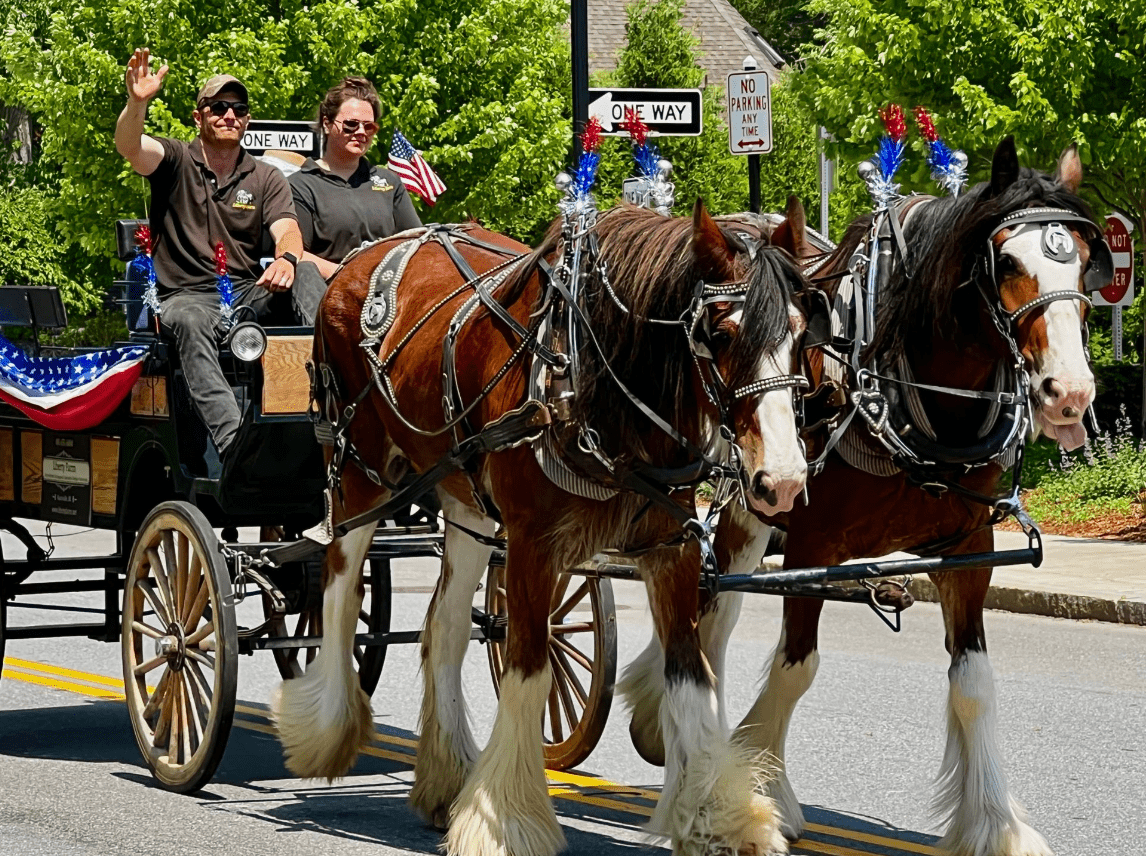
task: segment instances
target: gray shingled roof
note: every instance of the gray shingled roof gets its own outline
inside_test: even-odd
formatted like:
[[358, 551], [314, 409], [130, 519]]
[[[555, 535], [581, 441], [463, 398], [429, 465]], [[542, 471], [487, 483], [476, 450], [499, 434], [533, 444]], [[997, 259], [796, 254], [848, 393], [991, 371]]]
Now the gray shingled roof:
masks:
[[[699, 38], [700, 63], [707, 73], [706, 84], [724, 85], [729, 73], [743, 70], [743, 59], [750, 54], [755, 57], [760, 68], [768, 72], [774, 82], [779, 74], [749, 32], [749, 25], [727, 0], [685, 0], [682, 24]], [[588, 0], [589, 60], [590, 73], [615, 69], [618, 51], [625, 45], [626, 6], [630, 4], [625, 0]]]

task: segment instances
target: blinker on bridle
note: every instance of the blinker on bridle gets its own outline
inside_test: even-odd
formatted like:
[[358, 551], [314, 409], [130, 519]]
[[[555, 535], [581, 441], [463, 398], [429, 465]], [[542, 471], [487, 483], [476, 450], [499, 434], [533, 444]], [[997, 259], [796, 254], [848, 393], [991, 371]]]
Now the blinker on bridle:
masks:
[[[1042, 231], [1041, 249], [1046, 257], [1060, 263], [1066, 263], [1077, 257], [1078, 250], [1073, 236], [1063, 223], [1076, 223], [1082, 225], [1095, 234], [1087, 243], [1089, 251], [1089, 261], [1083, 276], [1084, 289], [1091, 293], [1109, 285], [1114, 273], [1113, 257], [1100, 229], [1092, 220], [1072, 210], [1053, 207], [1042, 207], [1019, 210], [1003, 218], [987, 238], [990, 279], [997, 289], [999, 285], [996, 269], [995, 235], [1004, 230], [1025, 224], [1040, 224]], [[1032, 310], [1059, 300], [1070, 299], [1092, 305], [1090, 298], [1076, 289], [1049, 292], [1040, 295], [1005, 315], [1012, 324]]]

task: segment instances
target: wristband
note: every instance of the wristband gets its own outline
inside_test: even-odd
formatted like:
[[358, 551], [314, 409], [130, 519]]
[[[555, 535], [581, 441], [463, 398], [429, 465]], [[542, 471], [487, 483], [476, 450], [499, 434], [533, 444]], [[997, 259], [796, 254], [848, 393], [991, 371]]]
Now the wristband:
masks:
[[284, 252], [279, 258], [287, 261], [293, 266], [291, 267], [297, 268], [298, 258], [293, 254], [289, 252]]

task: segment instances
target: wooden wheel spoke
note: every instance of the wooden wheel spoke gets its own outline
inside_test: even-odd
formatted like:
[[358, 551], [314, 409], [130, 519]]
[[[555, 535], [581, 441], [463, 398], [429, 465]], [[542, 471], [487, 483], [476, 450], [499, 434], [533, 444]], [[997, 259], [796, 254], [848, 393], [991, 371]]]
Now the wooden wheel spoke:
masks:
[[152, 671], [162, 665], [167, 663], [167, 655], [158, 655], [143, 663], [134, 667], [133, 672], [136, 677], [141, 677]]
[[589, 672], [593, 672], [593, 661], [582, 652], [575, 647], [559, 637], [551, 637], [551, 645], [562, 651]]
[[185, 693], [189, 703], [189, 717], [191, 724], [191, 751], [192, 755], [202, 745], [205, 728], [205, 724], [209, 711], [209, 706], [202, 697], [197, 683], [189, 670], [185, 670], [183, 674], [186, 689]]
[[201, 699], [205, 707], [209, 709], [213, 701], [214, 694], [213, 689], [213, 682], [208, 682], [203, 672], [201, 666], [197, 662], [191, 661], [186, 661], [186, 668], [192, 677], [191, 683], [195, 686], [198, 695]]
[[561, 743], [565, 738], [559, 708], [558, 692], [555, 681], [549, 695], [547, 705], [549, 713], [550, 725], [553, 739], [552, 743]]
[[168, 616], [173, 616], [175, 612], [175, 603], [173, 599], [170, 581], [158, 549], [154, 547], [148, 547], [147, 552], [151, 572], [158, 585], [160, 597], [166, 608]]
[[168, 693], [168, 687], [172, 673], [169, 669], [162, 677], [141, 712], [141, 717], [145, 720], [149, 720], [160, 708]]
[[175, 604], [177, 611], [184, 602], [186, 589], [189, 585], [189, 576], [190, 540], [185, 533], [177, 533], [176, 542], [175, 583]]
[[159, 718], [154, 731], [153, 744], [156, 748], [160, 748], [163, 744], [167, 742], [170, 734], [170, 727], [175, 691], [175, 681], [168, 681], [168, 686], [160, 705]]
[[576, 710], [566, 682], [560, 679], [561, 667], [556, 661], [556, 656], [551, 652], [550, 657], [553, 680], [553, 686], [557, 691], [566, 720], [569, 724], [572, 732], [581, 716]]
[[192, 660], [215, 670], [216, 667], [214, 658], [205, 653], [188, 648], [185, 653], [188, 660]]
[[183, 686], [182, 681], [175, 678], [172, 683], [172, 708], [170, 720], [171, 724], [167, 749], [169, 763], [178, 763], [178, 753], [180, 746], [180, 742], [182, 719], [182, 702]]
[[209, 587], [204, 580], [201, 585], [191, 609], [187, 614], [183, 622], [184, 629], [196, 627], [199, 621], [203, 616], [209, 601], [210, 594]]
[[550, 624], [559, 624], [570, 611], [583, 600], [589, 591], [589, 580], [587, 578], [582, 580], [580, 584], [568, 598], [562, 603], [560, 607], [552, 612], [550, 620]]
[[153, 582], [148, 579], [139, 579], [137, 583], [137, 590], [141, 592], [150, 605], [154, 613], [161, 622], [168, 626], [171, 622], [171, 618], [166, 606], [162, 604], [160, 596], [155, 592]]
[[184, 590], [184, 597], [180, 607], [179, 616], [185, 627], [190, 626], [190, 622], [192, 610], [196, 603], [201, 589], [206, 589], [205, 581], [203, 577], [203, 570], [201, 557], [197, 553], [192, 556], [186, 584]]
[[552, 625], [550, 629], [551, 634], [556, 635], [566, 635], [582, 633], [594, 633], [596, 628], [594, 623], [590, 622], [575, 622], [577, 623], [556, 624]]
[[576, 675], [567, 658], [563, 651], [552, 650], [551, 654], [554, 661], [559, 664], [568, 684], [573, 691], [582, 710], [586, 709], [588, 702], [588, 694], [585, 690], [580, 680]]
[[197, 628], [190, 636], [186, 637], [185, 643], [187, 647], [197, 646], [214, 632], [214, 625], [211, 623], [207, 623]]
[[132, 629], [139, 633], [154, 639], [157, 639], [164, 635], [162, 631], [154, 628], [138, 620], [132, 620]]

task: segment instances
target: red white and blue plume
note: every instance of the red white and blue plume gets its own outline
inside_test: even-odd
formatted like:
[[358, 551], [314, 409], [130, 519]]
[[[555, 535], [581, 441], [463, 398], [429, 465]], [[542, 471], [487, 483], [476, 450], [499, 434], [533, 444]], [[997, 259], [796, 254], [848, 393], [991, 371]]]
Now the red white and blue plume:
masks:
[[227, 255], [225, 245], [220, 241], [215, 244], [215, 262], [217, 281], [217, 287], [220, 297], [220, 313], [224, 330], [229, 329], [234, 321], [233, 298], [233, 286], [227, 271]]
[[623, 130], [628, 132], [634, 160], [637, 164], [641, 176], [652, 178], [656, 177], [660, 158], [659, 148], [654, 144], [649, 142], [648, 135], [648, 128], [633, 108], [625, 107], [625, 120], [618, 126]]
[[596, 116], [591, 116], [587, 122], [581, 135], [582, 149], [574, 175], [570, 176], [563, 172], [557, 176], [556, 186], [564, 194], [559, 207], [566, 219], [582, 214], [595, 214], [596, 209], [591, 189], [595, 181], [601, 154], [597, 151], [600, 144], [602, 133], [601, 123]]
[[966, 155], [961, 151], [951, 149], [938, 134], [933, 120], [928, 111], [922, 106], [917, 106], [914, 111], [917, 126], [928, 147], [927, 163], [931, 170], [931, 178], [944, 187], [951, 196], [958, 196], [968, 180]]
[[[161, 306], [157, 289], [157, 281], [152, 254], [152, 239], [148, 225], [140, 225], [134, 235], [136, 245], [135, 256], [129, 264], [129, 272], [135, 273], [145, 284], [145, 289], [142, 297], [144, 305], [156, 316], [160, 315]], [[133, 329], [138, 329], [138, 325], [133, 323]]]
[[880, 141], [875, 157], [870, 161], [864, 161], [859, 166], [859, 174], [867, 185], [877, 210], [887, 209], [893, 201], [899, 197], [899, 185], [894, 182], [894, 177], [903, 161], [906, 139], [906, 123], [902, 107], [893, 103], [880, 110], [880, 116], [887, 133]]

